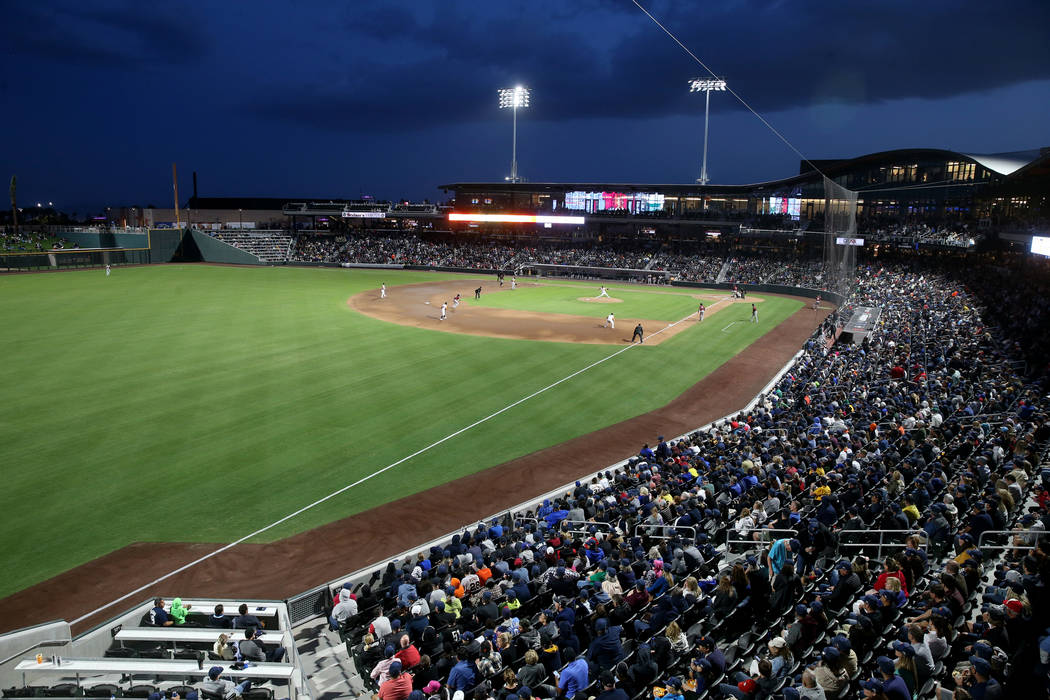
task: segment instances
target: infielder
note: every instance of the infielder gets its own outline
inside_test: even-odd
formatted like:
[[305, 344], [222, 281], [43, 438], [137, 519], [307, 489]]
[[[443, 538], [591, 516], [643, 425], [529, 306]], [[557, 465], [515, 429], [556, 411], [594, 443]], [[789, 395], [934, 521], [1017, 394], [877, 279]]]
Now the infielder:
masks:
[[703, 322], [706, 310], [705, 305], [701, 303], [698, 310], [698, 322]]
[[482, 287], [480, 285], [475, 291], [475, 299], [480, 299]]
[[603, 328], [615, 328], [615, 324], [614, 313], [609, 313], [606, 320], [605, 325], [604, 323]]
[[631, 342], [632, 345], [636, 337], [640, 343], [644, 343], [643, 332], [643, 326], [639, 323], [635, 327]]
[[383, 299], [387, 298], [386, 286], [384, 282], [381, 286], [380, 294], [380, 298]]
[[111, 272], [111, 268], [109, 264], [108, 263], [105, 267], [105, 273], [107, 277], [110, 276]]
[[814, 312], [818, 310], [821, 302], [821, 298], [820, 295], [817, 295], [814, 301], [813, 308]]
[[758, 313], [757, 306], [752, 302], [752, 310], [751, 315], [750, 322], [754, 323], [758, 323]]
[[511, 289], [514, 290], [518, 287], [517, 286], [516, 277], [512, 277], [511, 285]]
[[439, 320], [441, 321], [446, 320], [446, 314], [448, 305], [448, 301], [442, 303]]
[[457, 293], [454, 298], [453, 301], [453, 309], [454, 309], [458, 308], [460, 301], [460, 294]]
[[600, 288], [600, 292], [598, 296], [599, 298], [602, 297], [606, 297], [611, 298], [607, 291], [606, 287], [605, 286], [601, 286]]

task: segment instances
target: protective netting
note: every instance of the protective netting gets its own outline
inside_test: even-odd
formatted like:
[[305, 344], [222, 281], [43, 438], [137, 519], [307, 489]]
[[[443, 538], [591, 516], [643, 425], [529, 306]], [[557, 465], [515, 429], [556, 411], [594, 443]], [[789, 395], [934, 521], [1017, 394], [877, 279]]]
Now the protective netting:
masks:
[[839, 293], [845, 298], [849, 296], [856, 279], [856, 261], [858, 248], [857, 229], [857, 193], [847, 189], [824, 176], [825, 206], [825, 224], [823, 285], [826, 289]]

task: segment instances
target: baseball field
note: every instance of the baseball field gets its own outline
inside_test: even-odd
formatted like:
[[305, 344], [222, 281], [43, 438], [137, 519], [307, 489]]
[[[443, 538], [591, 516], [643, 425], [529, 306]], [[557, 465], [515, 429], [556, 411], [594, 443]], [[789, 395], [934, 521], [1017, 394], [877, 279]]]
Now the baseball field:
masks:
[[[797, 299], [759, 295], [760, 322], [750, 323], [751, 303], [729, 302], [723, 292], [609, 284], [610, 299], [597, 299], [598, 284], [519, 280], [519, 289], [499, 288], [493, 277], [397, 271], [168, 265], [116, 269], [110, 277], [98, 270], [0, 277], [0, 371], [5, 398], [0, 404], [0, 461], [4, 465], [1, 598], [135, 542], [231, 542], [356, 481], [355, 486], [256, 537], [253, 542], [274, 541], [471, 474], [664, 406], [803, 306]], [[629, 344], [637, 323], [644, 325], [646, 344]], [[703, 324], [695, 318], [699, 302], [709, 307]], [[616, 329], [602, 328], [609, 311], [615, 312]], [[439, 320], [441, 302], [450, 301], [446, 321]], [[388, 286], [388, 298], [378, 298], [381, 283]]]

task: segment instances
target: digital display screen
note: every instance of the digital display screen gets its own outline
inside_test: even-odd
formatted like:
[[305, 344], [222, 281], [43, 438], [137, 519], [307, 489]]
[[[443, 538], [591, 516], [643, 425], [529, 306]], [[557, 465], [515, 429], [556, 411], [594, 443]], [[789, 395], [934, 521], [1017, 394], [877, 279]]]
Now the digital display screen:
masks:
[[599, 192], [572, 191], [565, 193], [564, 207], [571, 210], [585, 211], [591, 213], [602, 211], [624, 210], [634, 213], [643, 213], [663, 210], [664, 206], [665, 196], [659, 193], [639, 193]]
[[801, 199], [792, 197], [771, 196], [769, 199], [769, 213], [776, 215], [788, 215], [794, 220], [800, 219], [801, 205]]
[[864, 245], [864, 238], [858, 238], [836, 237], [836, 244], [846, 246], [857, 246], [859, 247]]
[[381, 219], [386, 218], [385, 212], [369, 211], [344, 211], [340, 214], [342, 218], [374, 218]]
[[1030, 252], [1045, 256], [1050, 256], [1050, 237], [1036, 236], [1032, 237]]

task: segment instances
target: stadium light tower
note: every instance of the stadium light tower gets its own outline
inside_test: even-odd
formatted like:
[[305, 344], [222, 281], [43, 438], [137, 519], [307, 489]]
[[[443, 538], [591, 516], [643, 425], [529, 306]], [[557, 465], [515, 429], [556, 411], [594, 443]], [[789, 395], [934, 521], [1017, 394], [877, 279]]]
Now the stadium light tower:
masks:
[[724, 79], [717, 78], [711, 79], [699, 78], [690, 81], [690, 92], [704, 92], [706, 97], [705, 106], [705, 120], [703, 157], [701, 175], [697, 182], [702, 185], [706, 185], [709, 180], [707, 169], [708, 130], [709, 120], [710, 91], [726, 91], [726, 83]]
[[511, 175], [506, 179], [512, 182], [519, 182], [517, 171], [516, 146], [516, 115], [518, 108], [529, 107], [530, 92], [528, 88], [519, 85], [513, 88], [498, 89], [500, 109], [511, 108], [513, 113], [512, 161]]

